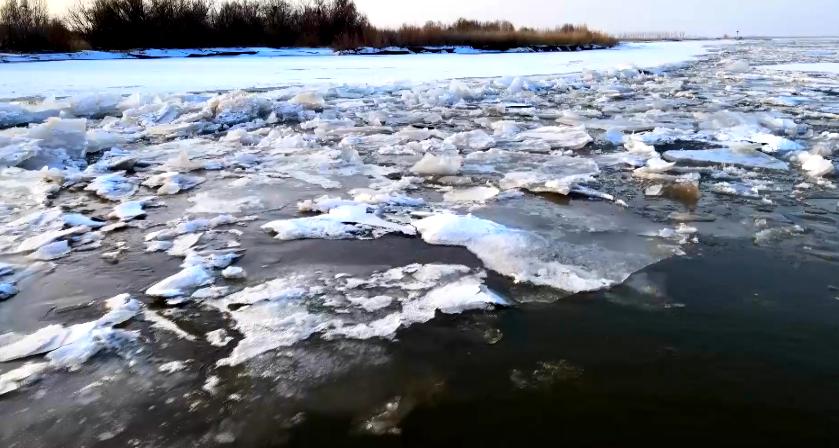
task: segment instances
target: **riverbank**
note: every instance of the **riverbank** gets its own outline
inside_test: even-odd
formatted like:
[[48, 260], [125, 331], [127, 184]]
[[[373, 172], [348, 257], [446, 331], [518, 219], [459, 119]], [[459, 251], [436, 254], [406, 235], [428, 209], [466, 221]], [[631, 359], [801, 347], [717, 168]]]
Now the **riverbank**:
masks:
[[123, 51], [104, 51], [86, 50], [74, 52], [8, 53], [0, 53], [0, 63], [46, 62], [51, 61], [80, 60], [162, 59], [179, 58], [228, 57], [246, 56], [267, 58], [272, 57], [303, 56], [373, 55], [449, 54], [489, 54], [522, 53], [571, 52], [606, 49], [607, 45], [583, 44], [581, 45], [536, 45], [505, 49], [487, 47], [479, 48], [468, 46], [423, 46], [401, 47], [365, 47], [343, 50], [334, 50], [330, 48], [289, 48], [243, 47], [177, 49], [143, 49]]

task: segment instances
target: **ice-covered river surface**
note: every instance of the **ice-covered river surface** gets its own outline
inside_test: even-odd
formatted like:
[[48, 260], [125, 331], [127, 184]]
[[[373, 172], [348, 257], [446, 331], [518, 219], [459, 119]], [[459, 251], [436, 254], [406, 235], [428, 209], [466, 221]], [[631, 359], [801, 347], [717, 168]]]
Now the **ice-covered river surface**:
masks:
[[[835, 174], [839, 148], [839, 75], [827, 69], [839, 62], [836, 40], [770, 40], [715, 44], [683, 65], [651, 68], [654, 57], [634, 68], [609, 68], [606, 59], [581, 73], [370, 84], [295, 82], [293, 86], [208, 93], [162, 94], [158, 88], [116, 87], [124, 70], [99, 72], [106, 93], [78, 92], [65, 85], [68, 96], [43, 98], [0, 92], [0, 97], [28, 97], [0, 103], [0, 441], [3, 446], [514, 446], [537, 441], [574, 446], [753, 444], [831, 445], [839, 442], [839, 263], [839, 199]], [[447, 56], [477, 65], [483, 56], [510, 62], [509, 72], [523, 76], [519, 55]], [[129, 64], [138, 73], [157, 61], [106, 61]], [[206, 72], [188, 72], [182, 79], [194, 78], [200, 91]], [[52, 95], [64, 88], [60, 79], [42, 90]]]

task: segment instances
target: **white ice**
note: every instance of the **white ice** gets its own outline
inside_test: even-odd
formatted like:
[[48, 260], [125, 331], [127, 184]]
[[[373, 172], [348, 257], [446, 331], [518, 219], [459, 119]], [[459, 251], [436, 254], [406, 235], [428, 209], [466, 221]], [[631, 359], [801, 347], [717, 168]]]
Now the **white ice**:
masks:
[[133, 332], [112, 328], [131, 319], [141, 311], [142, 304], [127, 294], [121, 294], [105, 301], [110, 311], [97, 320], [65, 327], [61, 325], [50, 325], [31, 334], [20, 338], [9, 344], [0, 347], [0, 362], [4, 362], [44, 354], [51, 367], [75, 370], [94, 355], [105, 349], [117, 349], [137, 337]]
[[201, 266], [190, 266], [175, 274], [160, 281], [146, 290], [147, 295], [167, 298], [180, 296], [189, 294], [199, 287], [206, 286], [213, 282], [213, 275]]
[[540, 140], [547, 143], [553, 148], [570, 149], [574, 150], [583, 148], [589, 143], [593, 141], [592, 137], [587, 133], [585, 128], [581, 126], [574, 127], [568, 126], [547, 126], [526, 131], [519, 134], [518, 138]]
[[569, 292], [577, 292], [597, 290], [612, 285], [614, 281], [600, 277], [577, 266], [563, 264], [556, 261], [540, 257], [540, 248], [545, 248], [546, 244], [539, 236], [522, 230], [510, 228], [493, 222], [470, 215], [457, 215], [449, 213], [441, 213], [414, 222], [424, 241], [430, 244], [443, 245], [463, 246], [479, 257], [487, 268], [511, 277], [518, 281], [554, 287]]
[[[151, 93], [222, 90], [241, 88], [261, 88], [298, 84], [311, 85], [313, 79], [325, 83], [352, 84], [367, 83], [380, 85], [403, 81], [414, 83], [441, 79], [504, 76], [520, 76], [578, 72], [583, 69], [602, 70], [635, 66], [643, 68], [679, 63], [705, 52], [705, 46], [712, 42], [685, 41], [624, 44], [614, 49], [578, 52], [466, 55], [433, 54], [377, 57], [363, 56], [327, 56], [323, 57], [295, 56], [271, 58], [195, 58], [140, 60], [82, 60], [51, 62], [3, 64], [0, 89], [7, 98], [88, 93], [139, 91]], [[191, 77], [177, 76], [183, 73], [201, 73], [209, 76]]]
[[760, 68], [771, 70], [783, 71], [812, 72], [826, 73], [839, 74], [839, 63], [831, 62], [817, 62], [815, 63], [793, 63], [763, 66]]
[[728, 165], [749, 168], [755, 168], [780, 171], [786, 171], [790, 168], [787, 163], [749, 147], [737, 147], [733, 148], [722, 148], [702, 150], [675, 150], [667, 151], [663, 154], [663, 158], [670, 161], [688, 163], [711, 165]]
[[380, 236], [386, 233], [396, 232], [411, 235], [415, 234], [415, 230], [411, 226], [390, 222], [376, 215], [376, 208], [363, 203], [343, 204], [330, 209], [327, 214], [311, 217], [277, 220], [264, 224], [261, 228], [275, 234], [275, 238], [282, 240], [311, 239], [349, 239], [367, 235]]

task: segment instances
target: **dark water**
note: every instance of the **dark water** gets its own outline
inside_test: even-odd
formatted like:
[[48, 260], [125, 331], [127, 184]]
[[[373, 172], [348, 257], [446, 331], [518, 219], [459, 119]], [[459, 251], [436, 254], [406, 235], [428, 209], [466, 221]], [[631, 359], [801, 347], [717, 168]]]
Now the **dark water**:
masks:
[[[655, 311], [610, 303], [607, 296], [632, 295], [626, 291], [580, 296], [545, 305], [534, 305], [501, 313], [495, 322], [505, 337], [493, 346], [474, 344], [455, 323], [436, 321], [431, 325], [409, 329], [401, 335], [397, 358], [415, 373], [426, 369], [445, 379], [445, 391], [418, 405], [401, 421], [402, 435], [377, 438], [352, 435], [353, 419], [338, 412], [314, 412], [289, 435], [293, 446], [517, 446], [533, 442], [567, 446], [688, 445], [758, 445], [830, 446], [839, 442], [839, 359], [834, 355], [839, 336], [839, 301], [827, 285], [838, 280], [836, 265], [805, 262], [736, 242], [720, 242], [693, 256], [666, 261], [647, 270], [651, 274], [663, 274], [669, 298], [685, 306]], [[545, 359], [573, 366], [574, 374], [548, 378], [524, 388], [516, 388], [510, 377], [511, 370], [532, 371]]]
[[[219, 370], [219, 392], [211, 396], [200, 391], [214, 360], [230, 350], [193, 342], [159, 339], [143, 361], [128, 366], [113, 355], [105, 355], [78, 373], [47, 377], [33, 390], [3, 399], [0, 439], [7, 446], [306, 446], [518, 446], [535, 443], [557, 446], [719, 445], [830, 446], [839, 443], [839, 325], [838, 265], [756, 247], [749, 241], [708, 239], [689, 254], [656, 264], [611, 291], [574, 296], [551, 303], [529, 303], [505, 310], [444, 317], [400, 331], [397, 341], [307, 341], [289, 350], [262, 356], [243, 369]], [[449, 248], [432, 248], [407, 238], [386, 238], [377, 243], [346, 241], [301, 242], [282, 250], [310, 254], [299, 262], [318, 264], [318, 253], [359, 265], [401, 263], [375, 255], [387, 253], [472, 264], [469, 253]], [[151, 360], [194, 359], [185, 371], [165, 378], [155, 371]], [[510, 284], [499, 277], [489, 283], [514, 297], [529, 287]], [[89, 376], [102, 378], [91, 395]], [[386, 402], [399, 403], [385, 412]], [[271, 261], [251, 260], [254, 265]]]

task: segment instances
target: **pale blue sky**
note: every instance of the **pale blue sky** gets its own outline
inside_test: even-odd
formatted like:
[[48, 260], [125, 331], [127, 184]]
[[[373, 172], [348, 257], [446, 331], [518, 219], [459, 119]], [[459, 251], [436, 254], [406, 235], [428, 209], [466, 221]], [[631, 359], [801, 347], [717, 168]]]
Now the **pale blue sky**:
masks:
[[[487, 20], [494, 19], [507, 19], [519, 25], [546, 27], [564, 23], [585, 23], [595, 28], [614, 33], [641, 31], [683, 31], [691, 35], [716, 36], [728, 33], [733, 35], [737, 29], [748, 35], [839, 35], [839, 0], [356, 0], [361, 10], [366, 13], [374, 24], [392, 26], [403, 23], [422, 23], [428, 20], [450, 21], [462, 16]], [[60, 12], [77, 0], [47, 0], [53, 12]]]

